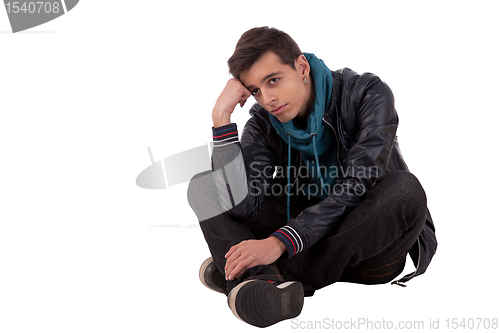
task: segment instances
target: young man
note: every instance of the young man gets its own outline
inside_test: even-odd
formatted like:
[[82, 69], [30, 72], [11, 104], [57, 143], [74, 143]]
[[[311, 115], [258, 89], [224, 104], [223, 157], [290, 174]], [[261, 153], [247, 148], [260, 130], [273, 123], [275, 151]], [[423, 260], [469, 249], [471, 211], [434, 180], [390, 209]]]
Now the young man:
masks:
[[[230, 79], [218, 99], [212, 112], [214, 146], [212, 158], [213, 171], [194, 176], [189, 186], [188, 199], [200, 222], [201, 228], [212, 255], [200, 267], [200, 279], [205, 286], [228, 295], [229, 306], [237, 317], [252, 325], [265, 327], [300, 314], [304, 296], [312, 296], [316, 290], [338, 281], [366, 284], [389, 283], [402, 272], [407, 254], [411, 255], [417, 270], [394, 283], [401, 284], [425, 272], [437, 247], [434, 226], [427, 208], [425, 193], [417, 179], [408, 171], [399, 150], [396, 135], [398, 120], [392, 93], [388, 86], [372, 73], [360, 75], [348, 69], [331, 72], [324, 63], [312, 54], [302, 53], [290, 36], [274, 28], [263, 27], [251, 29], [242, 35], [228, 64], [234, 78]], [[250, 110], [251, 118], [246, 124], [239, 141], [237, 126], [231, 122], [231, 115], [237, 104], [243, 106], [251, 95], [258, 102]]]

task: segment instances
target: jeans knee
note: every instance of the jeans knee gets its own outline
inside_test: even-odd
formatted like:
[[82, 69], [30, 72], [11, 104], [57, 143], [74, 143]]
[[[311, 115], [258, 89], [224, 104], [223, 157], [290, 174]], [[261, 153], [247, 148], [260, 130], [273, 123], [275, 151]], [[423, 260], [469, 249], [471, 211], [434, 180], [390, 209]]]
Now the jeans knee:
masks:
[[195, 175], [189, 183], [187, 194], [189, 204], [197, 216], [200, 223], [212, 217], [222, 214], [224, 211], [219, 200], [219, 196], [214, 182], [212, 170]]
[[210, 197], [212, 194], [210, 180], [211, 182], [211, 177], [212, 171], [207, 171], [200, 173], [193, 176], [189, 183], [187, 193], [187, 198], [190, 205], [194, 210], [194, 203], [200, 200], [200, 199]]
[[417, 177], [408, 171], [402, 170], [397, 170], [388, 173], [384, 176], [390, 179], [391, 182], [397, 187], [399, 195], [406, 201], [411, 202], [415, 204], [427, 208], [427, 200], [425, 192], [420, 182]]
[[407, 221], [406, 230], [415, 229], [415, 230], [423, 228], [427, 214], [427, 200], [425, 192], [420, 182], [413, 174], [408, 171], [400, 171], [388, 172], [381, 180], [380, 184], [374, 187], [381, 186], [379, 193], [383, 193], [380, 200], [394, 208], [400, 218]]
[[416, 176], [409, 172], [404, 172], [405, 176], [405, 178], [403, 182], [403, 185], [408, 191], [411, 199], [421, 201], [424, 207], [428, 206], [427, 205], [427, 200], [425, 190]]

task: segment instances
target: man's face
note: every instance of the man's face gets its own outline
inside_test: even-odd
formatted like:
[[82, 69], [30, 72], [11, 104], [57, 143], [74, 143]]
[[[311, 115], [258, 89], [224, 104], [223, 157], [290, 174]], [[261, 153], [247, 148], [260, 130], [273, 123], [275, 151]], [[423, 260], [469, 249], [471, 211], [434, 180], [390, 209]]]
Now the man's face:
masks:
[[291, 68], [289, 65], [283, 64], [278, 56], [272, 52], [268, 52], [260, 57], [259, 60], [254, 63], [252, 67], [240, 75], [240, 80], [245, 87], [252, 93], [258, 103], [283, 123], [285, 123], [293, 119], [297, 116], [305, 116], [309, 113], [311, 97], [311, 85], [305, 85], [304, 78], [308, 77], [309, 71], [309, 65], [303, 55], [297, 58], [295, 65], [296, 69]]

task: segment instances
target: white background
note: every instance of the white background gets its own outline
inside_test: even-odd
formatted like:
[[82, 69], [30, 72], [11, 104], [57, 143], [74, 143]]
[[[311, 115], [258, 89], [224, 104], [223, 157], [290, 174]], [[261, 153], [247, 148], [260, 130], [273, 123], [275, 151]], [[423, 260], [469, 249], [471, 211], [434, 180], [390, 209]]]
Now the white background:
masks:
[[[236, 319], [227, 306], [225, 297], [203, 287], [198, 279], [198, 267], [210, 254], [186, 198], [187, 183], [164, 190], [147, 190], [135, 186], [136, 176], [151, 163], [146, 147], [151, 147], [156, 160], [206, 143], [211, 137], [211, 109], [229, 77], [226, 62], [241, 34], [252, 27], [266, 25], [284, 30], [294, 38], [304, 52], [313, 52], [333, 70], [345, 67], [379, 75], [393, 90], [400, 119], [399, 140], [406, 162], [427, 190], [429, 208], [435, 221], [440, 247], [427, 273], [411, 281], [406, 289], [391, 285], [367, 286], [339, 283], [319, 291], [306, 301], [302, 314], [294, 322], [284, 321], [267, 330], [293, 331], [311, 321], [365, 319], [375, 322], [423, 321], [428, 329], [430, 320], [440, 320], [440, 329], [446, 328], [446, 318], [499, 318], [498, 243], [498, 95], [500, 68], [498, 5], [493, 1], [416, 1], [298, 1], [182, 1], [82, 1], [70, 12], [52, 22], [12, 35], [6, 12], [0, 7], [0, 196], [0, 332], [168, 332], [209, 329], [244, 332], [258, 330]], [[236, 112], [233, 120], [242, 128], [253, 100]]]

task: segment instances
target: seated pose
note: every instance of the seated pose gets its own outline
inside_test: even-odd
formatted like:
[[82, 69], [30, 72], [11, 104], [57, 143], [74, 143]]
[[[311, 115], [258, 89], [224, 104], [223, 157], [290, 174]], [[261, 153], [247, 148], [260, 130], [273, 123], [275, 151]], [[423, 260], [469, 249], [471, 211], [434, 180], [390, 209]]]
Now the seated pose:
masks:
[[[227, 295], [229, 305], [235, 316], [251, 325], [265, 327], [300, 314], [305, 296], [313, 296], [314, 291], [339, 281], [366, 284], [379, 284], [391, 282], [403, 271], [408, 253], [417, 270], [392, 283], [402, 285], [412, 278], [425, 272], [437, 248], [435, 230], [427, 205], [425, 192], [416, 177], [409, 172], [400, 152], [396, 136], [398, 118], [391, 89], [375, 75], [368, 73], [360, 75], [347, 68], [333, 72], [313, 54], [303, 53], [289, 35], [275, 28], [262, 27], [249, 30], [242, 35], [228, 63], [232, 76], [220, 95], [212, 112], [213, 124], [213, 139], [212, 170], [196, 175], [189, 184], [188, 199], [198, 219], [212, 256], [203, 263], [200, 269], [200, 280], [209, 288]], [[231, 122], [231, 115], [237, 104], [243, 105], [251, 95], [257, 102], [250, 110], [251, 117], [243, 129], [240, 141], [237, 125]]]

